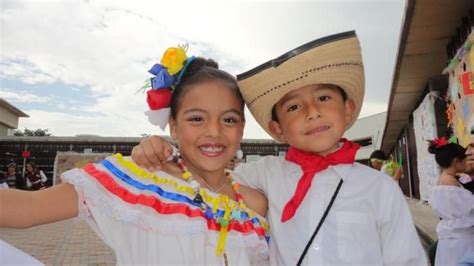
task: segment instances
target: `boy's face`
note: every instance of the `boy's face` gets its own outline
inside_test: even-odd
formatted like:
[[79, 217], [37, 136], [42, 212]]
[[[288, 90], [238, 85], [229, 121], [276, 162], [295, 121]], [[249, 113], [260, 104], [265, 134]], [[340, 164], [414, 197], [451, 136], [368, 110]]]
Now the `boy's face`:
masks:
[[291, 146], [304, 151], [317, 153], [324, 156], [336, 150], [340, 139], [343, 135], [347, 126], [351, 121], [355, 108], [353, 100], [344, 101], [341, 93], [338, 89], [317, 84], [306, 86], [290, 92], [276, 103], [275, 109], [279, 122], [273, 121], [269, 122], [269, 128], [278, 138], [282, 142], [287, 143]]

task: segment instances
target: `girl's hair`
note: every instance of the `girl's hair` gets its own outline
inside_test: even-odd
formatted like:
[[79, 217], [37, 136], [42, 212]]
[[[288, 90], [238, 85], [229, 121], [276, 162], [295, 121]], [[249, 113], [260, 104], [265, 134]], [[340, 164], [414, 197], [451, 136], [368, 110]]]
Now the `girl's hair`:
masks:
[[191, 86], [210, 81], [219, 81], [224, 82], [231, 91], [232, 91], [239, 102], [241, 107], [242, 118], [244, 118], [244, 101], [236, 80], [232, 75], [219, 69], [217, 63], [211, 59], [207, 59], [200, 57], [196, 57], [189, 65], [186, 70], [179, 83], [175, 88], [172, 94], [170, 104], [170, 114], [173, 119], [176, 119], [177, 113], [180, 106], [181, 100]]
[[29, 164], [31, 165], [34, 170], [36, 170], [37, 169], [36, 164], [32, 161], [27, 161], [25, 165], [25, 166]]
[[455, 158], [462, 160], [466, 158], [466, 149], [461, 146], [461, 145], [453, 143], [449, 143], [445, 145], [438, 147], [432, 142], [431, 141], [428, 149], [429, 153], [434, 154], [436, 162], [443, 168], [449, 168], [452, 164]]

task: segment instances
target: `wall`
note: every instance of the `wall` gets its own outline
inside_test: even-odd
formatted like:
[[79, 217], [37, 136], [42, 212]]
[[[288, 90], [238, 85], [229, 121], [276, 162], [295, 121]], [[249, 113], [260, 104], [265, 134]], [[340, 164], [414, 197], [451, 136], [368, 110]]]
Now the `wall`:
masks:
[[386, 118], [387, 113], [385, 112], [358, 119], [355, 123], [344, 135], [344, 137], [350, 140], [358, 140], [366, 138], [372, 138], [372, 145], [366, 146], [361, 148], [357, 153], [356, 160], [364, 160], [369, 158], [371, 153], [375, 150], [380, 148], [382, 139], [383, 131], [385, 126]]
[[469, 144], [469, 138], [470, 134], [474, 129], [474, 80], [473, 76], [474, 62], [474, 32], [472, 32], [466, 40], [464, 45], [458, 50], [456, 56], [451, 60], [449, 65], [444, 72], [449, 74], [449, 82], [448, 97], [451, 103], [448, 107], [448, 123], [452, 125], [453, 131], [458, 140], [461, 145], [466, 146]]
[[0, 105], [0, 124], [2, 124], [11, 128], [16, 128], [18, 127], [18, 123], [19, 117], [8, 109], [3, 106]]

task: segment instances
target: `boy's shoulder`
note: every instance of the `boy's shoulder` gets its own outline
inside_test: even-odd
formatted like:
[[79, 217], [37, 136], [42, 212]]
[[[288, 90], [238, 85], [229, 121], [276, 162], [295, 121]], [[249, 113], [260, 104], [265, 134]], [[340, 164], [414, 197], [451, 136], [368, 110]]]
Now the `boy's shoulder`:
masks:
[[393, 185], [393, 179], [389, 176], [382, 172], [365, 165], [355, 162], [357, 163], [343, 165], [339, 165], [333, 169], [340, 175], [345, 177], [351, 181], [364, 182], [373, 185], [379, 184], [381, 185], [386, 184]]
[[245, 169], [247, 171], [255, 171], [255, 170], [267, 173], [268, 174], [274, 176], [274, 175], [278, 176], [282, 174], [286, 176], [286, 175], [297, 172], [301, 172], [301, 166], [285, 159], [285, 157], [279, 156], [270, 155], [266, 155], [261, 157], [254, 161], [242, 164], [243, 167], [237, 170], [238, 171]]

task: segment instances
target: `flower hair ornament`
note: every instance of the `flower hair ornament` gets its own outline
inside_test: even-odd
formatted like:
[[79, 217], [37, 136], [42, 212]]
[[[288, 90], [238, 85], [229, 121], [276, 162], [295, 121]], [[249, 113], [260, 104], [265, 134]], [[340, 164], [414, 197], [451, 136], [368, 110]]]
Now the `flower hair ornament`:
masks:
[[187, 57], [186, 53], [189, 45], [182, 45], [184, 46], [171, 47], [166, 50], [159, 64], [155, 64], [148, 72], [155, 76], [147, 80], [145, 85], [140, 89], [147, 90], [147, 102], [150, 109], [144, 113], [148, 116], [148, 120], [154, 125], [158, 125], [164, 131], [168, 122], [170, 111], [170, 102], [173, 91], [180, 82], [190, 63], [194, 60], [195, 56]]
[[443, 137], [440, 138], [436, 138], [430, 141], [429, 141], [431, 146], [435, 147], [436, 148], [440, 148], [450, 143], [447, 138], [443, 136]]

